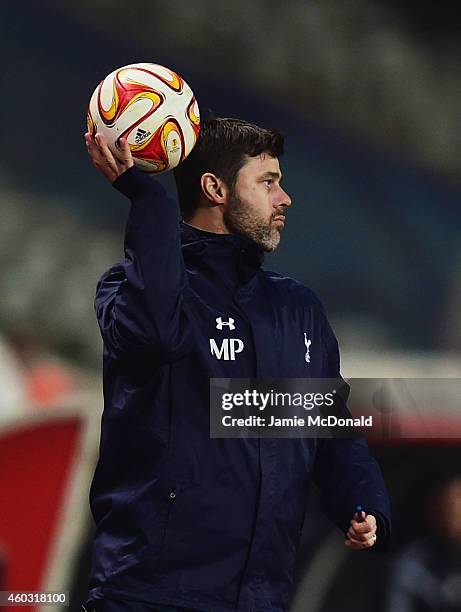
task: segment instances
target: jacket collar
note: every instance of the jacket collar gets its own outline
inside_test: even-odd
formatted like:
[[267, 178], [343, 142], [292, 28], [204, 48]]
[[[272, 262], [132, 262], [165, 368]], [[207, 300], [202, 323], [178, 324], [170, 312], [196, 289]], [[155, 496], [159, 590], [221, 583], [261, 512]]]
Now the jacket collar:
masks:
[[199, 229], [185, 223], [180, 222], [183, 255], [186, 263], [199, 268], [205, 268], [219, 276], [224, 274], [228, 280], [235, 282], [246, 282], [259, 270], [264, 259], [264, 250], [252, 240], [240, 234], [218, 234]]

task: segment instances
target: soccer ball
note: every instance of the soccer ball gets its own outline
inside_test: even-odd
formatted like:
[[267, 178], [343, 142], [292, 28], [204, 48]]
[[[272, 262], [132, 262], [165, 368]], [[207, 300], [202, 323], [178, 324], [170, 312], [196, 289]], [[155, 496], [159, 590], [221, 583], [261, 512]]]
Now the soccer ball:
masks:
[[175, 167], [190, 153], [197, 140], [200, 128], [200, 119], [198, 105], [193, 93], [187, 84], [178, 74], [163, 66], [151, 63], [136, 63], [119, 68], [111, 73], [97, 86], [90, 100], [87, 117], [88, 132], [93, 133], [103, 133], [113, 154], [118, 155], [120, 151], [119, 139], [124, 136], [129, 143], [135, 164], [146, 172], [159, 173]]

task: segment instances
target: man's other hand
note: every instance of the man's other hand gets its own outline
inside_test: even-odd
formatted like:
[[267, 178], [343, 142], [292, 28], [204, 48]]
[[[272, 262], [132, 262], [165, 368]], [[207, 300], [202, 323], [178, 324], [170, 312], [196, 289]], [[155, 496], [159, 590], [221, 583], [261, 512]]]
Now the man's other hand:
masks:
[[357, 522], [359, 517], [357, 512], [355, 513], [353, 518], [351, 521], [351, 525], [347, 533], [347, 537], [345, 544], [350, 550], [361, 550], [371, 548], [376, 542], [377, 537], [376, 536], [377, 525], [375, 517], [371, 514], [367, 515], [362, 510], [361, 515], [362, 522]]

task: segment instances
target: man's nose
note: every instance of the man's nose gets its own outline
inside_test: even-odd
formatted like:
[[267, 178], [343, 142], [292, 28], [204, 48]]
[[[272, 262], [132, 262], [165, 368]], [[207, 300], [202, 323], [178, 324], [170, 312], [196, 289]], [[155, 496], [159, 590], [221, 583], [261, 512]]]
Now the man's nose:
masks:
[[287, 192], [286, 192], [281, 188], [282, 193], [281, 196], [280, 201], [280, 205], [286, 207], [284, 208], [288, 208], [292, 203], [292, 201], [290, 197]]

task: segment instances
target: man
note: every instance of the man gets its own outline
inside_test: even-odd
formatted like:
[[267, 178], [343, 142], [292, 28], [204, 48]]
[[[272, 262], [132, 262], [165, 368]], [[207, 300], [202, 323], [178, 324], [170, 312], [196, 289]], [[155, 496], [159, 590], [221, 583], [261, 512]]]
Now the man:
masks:
[[[277, 247], [291, 200], [282, 187], [279, 159], [283, 151], [283, 136], [237, 119], [213, 119], [202, 122], [200, 138], [190, 156], [174, 171], [183, 219], [179, 224], [179, 209], [155, 180], [134, 167], [129, 147], [123, 139], [120, 159], [113, 158], [102, 135], [86, 136], [88, 151], [96, 167], [132, 202], [125, 236], [125, 260], [105, 273], [97, 287], [96, 311], [104, 342], [104, 409], [99, 460], [91, 491], [91, 504], [97, 527], [88, 608], [109, 612], [121, 610], [198, 610], [210, 612], [281, 612], [287, 610], [292, 592], [293, 569], [305, 514], [308, 486], [312, 478], [320, 488], [326, 514], [347, 534], [346, 545], [354, 551], [384, 544], [389, 534], [389, 507], [382, 476], [363, 439], [315, 439], [209, 438], [209, 378], [339, 377], [338, 346], [318, 299], [299, 282], [262, 269], [263, 253]], [[214, 349], [224, 341], [238, 338], [240, 351], [232, 355]], [[352, 520], [357, 502], [364, 506], [363, 523]], [[305, 332], [309, 331], [309, 361], [306, 357]]]

